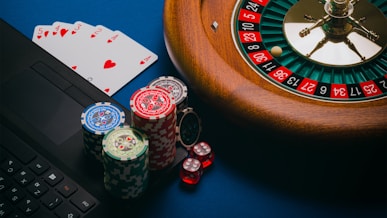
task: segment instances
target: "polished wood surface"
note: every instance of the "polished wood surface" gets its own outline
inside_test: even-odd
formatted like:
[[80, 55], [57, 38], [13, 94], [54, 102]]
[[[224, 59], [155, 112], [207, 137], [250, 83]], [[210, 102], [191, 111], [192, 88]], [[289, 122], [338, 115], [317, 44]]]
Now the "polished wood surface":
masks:
[[[328, 137], [351, 137], [356, 136], [367, 137], [380, 136], [387, 136], [387, 98], [372, 101], [353, 103], [338, 103], [328, 102], [302, 97], [284, 90], [270, 83], [256, 73], [243, 59], [239, 53], [233, 41], [231, 30], [232, 14], [236, 1], [207, 0], [166, 0], [164, 10], [164, 33], [167, 49], [172, 61], [178, 70], [197, 94], [230, 119], [241, 125], [252, 129], [266, 127], [297, 134]], [[219, 25], [215, 31], [211, 25], [215, 20]]]

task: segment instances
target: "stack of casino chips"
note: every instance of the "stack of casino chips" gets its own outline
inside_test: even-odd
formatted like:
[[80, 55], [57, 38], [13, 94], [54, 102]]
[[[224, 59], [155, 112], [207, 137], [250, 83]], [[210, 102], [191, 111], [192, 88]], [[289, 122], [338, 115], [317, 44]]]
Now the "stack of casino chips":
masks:
[[188, 89], [186, 85], [179, 79], [172, 76], [162, 76], [155, 79], [148, 84], [150, 86], [158, 86], [162, 87], [166, 89], [172, 94], [175, 99], [177, 109], [177, 113], [179, 113], [183, 110], [188, 107]]
[[81, 121], [83, 132], [84, 151], [87, 156], [97, 160], [101, 162], [102, 160], [101, 154], [102, 150], [102, 141], [105, 134], [116, 127], [124, 124], [125, 120], [125, 114], [123, 110], [117, 105], [109, 102], [98, 102], [85, 108], [81, 115]]
[[104, 170], [104, 181], [105, 189], [113, 196], [123, 199], [133, 199], [139, 197], [145, 192], [148, 185], [148, 156], [149, 142], [147, 136], [141, 131], [126, 125], [125, 126], [116, 127], [116, 128], [105, 135], [102, 145], [103, 145], [102, 155]]
[[149, 170], [161, 170], [169, 166], [174, 160], [176, 152], [176, 123], [177, 119], [176, 112], [176, 105], [175, 100], [172, 94], [164, 88], [156, 86], [146, 86], [134, 92], [130, 99], [131, 117], [131, 126], [141, 129], [149, 138]]

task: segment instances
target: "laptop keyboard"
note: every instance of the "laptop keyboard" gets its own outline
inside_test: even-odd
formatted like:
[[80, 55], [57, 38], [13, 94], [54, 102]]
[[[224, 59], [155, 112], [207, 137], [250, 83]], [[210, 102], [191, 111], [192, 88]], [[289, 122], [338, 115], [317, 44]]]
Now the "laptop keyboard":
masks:
[[81, 217], [95, 206], [97, 202], [90, 194], [68, 177], [64, 173], [57, 169], [41, 156], [28, 147], [5, 145], [0, 145], [0, 218], [5, 217], [43, 217], [48, 218], [52, 217], [67, 218], [74, 218]]

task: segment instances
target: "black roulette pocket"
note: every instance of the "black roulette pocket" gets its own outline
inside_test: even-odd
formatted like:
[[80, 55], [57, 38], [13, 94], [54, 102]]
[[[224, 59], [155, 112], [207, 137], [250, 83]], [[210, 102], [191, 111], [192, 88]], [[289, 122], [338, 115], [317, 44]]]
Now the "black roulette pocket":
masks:
[[224, 1], [217, 0], [187, 1], [178, 1], [166, 0], [164, 11], [164, 35], [168, 52], [175, 66], [199, 96], [237, 123], [249, 127], [264, 126], [293, 133], [315, 136], [350, 137], [354, 135], [364, 137], [383, 136], [387, 131], [387, 18], [387, 3], [383, 0], [250, 0]]

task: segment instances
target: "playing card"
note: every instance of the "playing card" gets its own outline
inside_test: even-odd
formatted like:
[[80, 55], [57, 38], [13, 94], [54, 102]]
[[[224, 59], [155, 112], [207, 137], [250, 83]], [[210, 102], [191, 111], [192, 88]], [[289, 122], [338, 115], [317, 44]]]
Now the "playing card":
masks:
[[51, 30], [52, 25], [37, 25], [34, 30], [33, 36], [32, 39], [35, 43], [40, 44], [42, 40], [43, 41], [45, 40], [50, 36]]
[[86, 79], [91, 80], [92, 74], [88, 64], [86, 62], [87, 59], [93, 59], [93, 53], [97, 52], [98, 53], [103, 45], [103, 41], [113, 32], [111, 30], [101, 25], [96, 26], [92, 26], [87, 24], [79, 21], [74, 24], [74, 27], [69, 38], [66, 43], [68, 44], [61, 55], [65, 57], [71, 56], [72, 58], [71, 63], [69, 63], [69, 66]]
[[73, 24], [61, 22], [56, 22], [51, 25], [39, 25], [35, 27], [33, 41], [49, 52], [91, 83], [110, 96], [115, 93], [158, 59], [157, 55], [152, 52], [123, 33], [119, 31], [113, 31], [101, 25], [93, 26], [83, 22], [78, 21]]
[[66, 64], [70, 63], [71, 56], [61, 56], [60, 54], [67, 50], [66, 46], [68, 46], [65, 39], [68, 38], [70, 28], [72, 28], [72, 24], [61, 22], [56, 22], [49, 26], [44, 25], [35, 27], [34, 36], [32, 40], [36, 43], [54, 56], [61, 61]]
[[[68, 66], [85, 78], [90, 77], [85, 69], [82, 70], [82, 60], [88, 55], [84, 53], [89, 51], [90, 47], [95, 47], [99, 45], [96, 42], [98, 38], [103, 36], [102, 31], [93, 26], [83, 22], [79, 21], [73, 24], [58, 22], [53, 23], [51, 26], [38, 26], [35, 28], [35, 32], [33, 40], [39, 45]], [[111, 33], [113, 31], [106, 29], [105, 34]]]
[[56, 41], [61, 45], [51, 45], [56, 49], [53, 52], [55, 55], [57, 57], [79, 74], [86, 79], [90, 78], [88, 67], [84, 62], [84, 60], [90, 58], [90, 54], [96, 50], [100, 46], [102, 42], [102, 38], [106, 38], [112, 31], [106, 28], [96, 27], [80, 21], [76, 21], [73, 25], [66, 37], [62, 38], [62, 41]]
[[91, 53], [92, 58], [83, 60], [84, 62], [89, 68], [90, 76], [89, 81], [109, 95], [113, 94], [143, 71], [157, 60], [158, 56], [120, 31], [115, 31], [112, 35], [104, 40], [102, 46], [94, 49], [95, 52]]
[[54, 38], [56, 37], [60, 39], [66, 37], [64, 36], [68, 35], [70, 29], [71, 29], [73, 25], [69, 23], [61, 22], [57, 21], [52, 24], [52, 35]]

